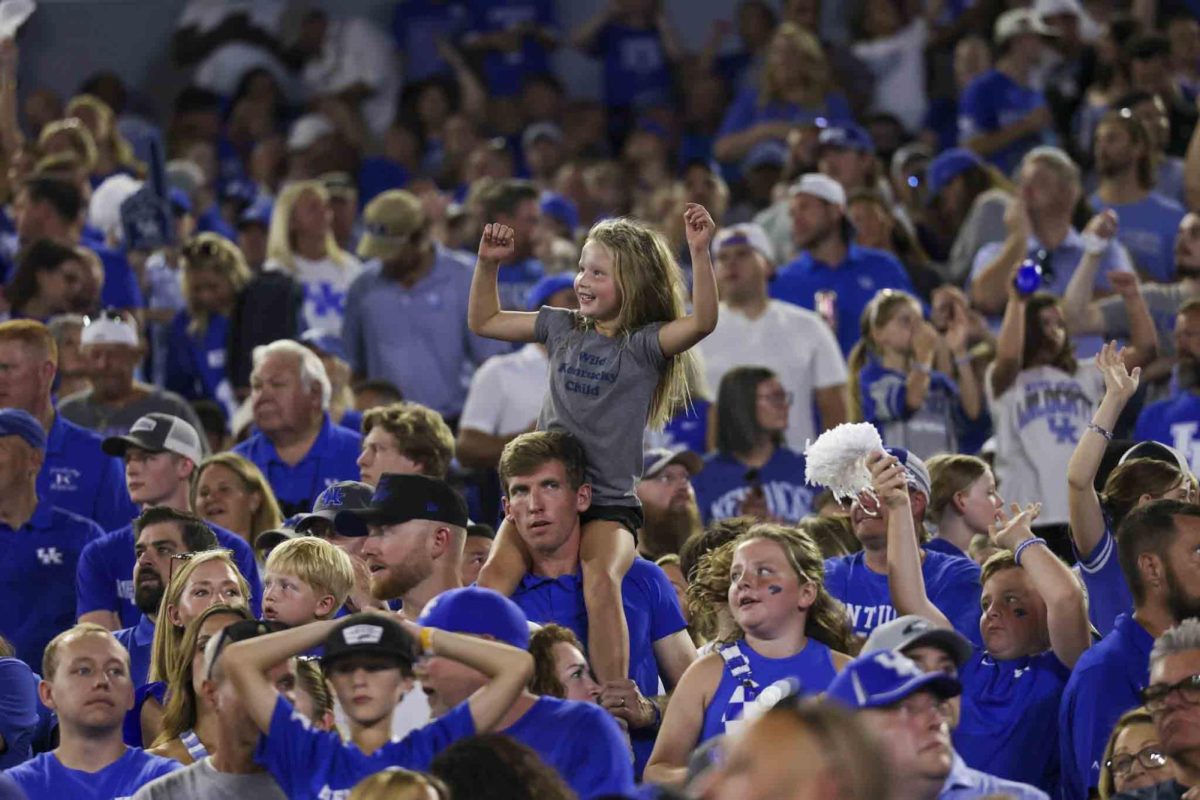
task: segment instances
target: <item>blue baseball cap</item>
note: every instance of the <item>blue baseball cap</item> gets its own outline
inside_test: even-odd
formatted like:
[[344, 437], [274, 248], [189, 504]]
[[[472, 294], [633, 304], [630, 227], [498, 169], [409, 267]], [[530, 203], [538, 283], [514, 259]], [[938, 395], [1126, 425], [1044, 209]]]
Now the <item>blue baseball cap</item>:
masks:
[[349, 359], [340, 336], [329, 330], [317, 328], [309, 328], [301, 335], [300, 342], [308, 347], [321, 353], [332, 355], [344, 361], [348, 361]]
[[574, 276], [568, 273], [561, 273], [545, 276], [532, 286], [528, 292], [526, 306], [528, 311], [537, 311], [555, 294], [566, 289], [572, 289]]
[[744, 173], [760, 167], [767, 166], [780, 168], [785, 165], [788, 155], [788, 150], [785, 144], [777, 140], [764, 140], [754, 145], [743, 159], [740, 165], [740, 171]]
[[22, 409], [12, 408], [1, 408], [0, 413], [0, 437], [13, 436], [19, 437], [32, 447], [39, 450], [44, 451], [46, 446], [46, 434], [40, 423], [30, 414]]
[[579, 226], [579, 214], [575, 203], [564, 195], [548, 192], [542, 195], [539, 204], [539, 212], [544, 215], [564, 225], [573, 233]]
[[251, 224], [257, 224], [269, 227], [273, 209], [273, 201], [268, 197], [260, 195], [243, 210], [236, 221], [239, 227]]
[[851, 660], [835, 678], [826, 691], [828, 697], [852, 709], [880, 708], [893, 705], [920, 691], [929, 691], [944, 700], [961, 694], [962, 688], [958, 680], [940, 671], [926, 673], [908, 657], [891, 650], [879, 650]]
[[898, 459], [905, 470], [908, 483], [912, 486], [925, 493], [927, 498], [932, 498], [932, 487], [930, 474], [923, 460], [913, 453], [903, 448], [893, 447], [886, 447], [885, 451]]
[[870, 154], [875, 154], [875, 144], [869, 133], [859, 125], [852, 123], [845, 123], [824, 128], [819, 135], [819, 148], [827, 147], [850, 150]]
[[170, 187], [168, 195], [170, 204], [174, 213], [181, 215], [184, 214], [191, 214], [193, 210], [193, 206], [190, 197], [186, 191], [178, 187]]
[[984, 162], [979, 155], [968, 149], [959, 147], [946, 150], [939, 154], [929, 165], [926, 171], [927, 199], [931, 201], [955, 178], [971, 169], [985, 166]]
[[485, 635], [522, 650], [529, 649], [529, 623], [522, 609], [510, 599], [493, 590], [474, 586], [445, 591], [438, 595], [426, 605], [418, 621], [421, 625], [463, 634]]

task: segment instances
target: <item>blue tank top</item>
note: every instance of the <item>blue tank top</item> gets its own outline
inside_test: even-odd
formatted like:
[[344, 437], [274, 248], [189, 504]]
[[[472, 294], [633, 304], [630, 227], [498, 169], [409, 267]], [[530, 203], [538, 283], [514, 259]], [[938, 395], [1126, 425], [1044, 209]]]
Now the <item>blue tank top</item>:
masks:
[[740, 718], [743, 705], [751, 703], [757, 693], [774, 683], [788, 678], [800, 681], [800, 694], [807, 695], [823, 692], [837, 675], [830, 648], [817, 640], [809, 638], [803, 650], [794, 655], [776, 659], [760, 655], [743, 640], [718, 648], [725, 661], [721, 679], [711, 701], [705, 710], [704, 723], [698, 744], [725, 733], [727, 721]]

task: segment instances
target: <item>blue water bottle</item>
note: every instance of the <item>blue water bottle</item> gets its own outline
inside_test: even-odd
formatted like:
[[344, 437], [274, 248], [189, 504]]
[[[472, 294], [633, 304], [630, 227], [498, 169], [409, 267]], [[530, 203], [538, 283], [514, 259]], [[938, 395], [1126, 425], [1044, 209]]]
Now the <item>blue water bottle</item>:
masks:
[[1018, 294], [1024, 297], [1028, 297], [1040, 289], [1043, 283], [1043, 270], [1041, 265], [1031, 257], [1021, 263], [1013, 279], [1013, 284]]

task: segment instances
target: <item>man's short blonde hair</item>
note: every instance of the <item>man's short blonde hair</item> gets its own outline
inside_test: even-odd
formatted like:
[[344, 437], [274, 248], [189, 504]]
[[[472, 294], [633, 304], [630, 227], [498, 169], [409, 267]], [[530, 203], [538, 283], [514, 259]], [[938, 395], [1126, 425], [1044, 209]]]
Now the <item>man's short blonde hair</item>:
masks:
[[409, 459], [421, 465], [423, 475], [445, 479], [455, 454], [455, 439], [448, 425], [439, 413], [421, 404], [405, 401], [367, 411], [363, 416], [362, 433], [364, 437], [376, 426], [380, 426], [395, 439], [398, 450]]
[[[114, 643], [121, 644], [110, 631], [97, 623], [79, 623], [55, 636], [45, 648], [42, 663], [42, 675], [45, 680], [50, 681], [54, 678], [59, 660], [59, 651], [68, 641], [87, 635], [109, 637]], [[130, 658], [127, 650], [122, 645], [121, 648], [127, 669], [130, 665]]]
[[349, 556], [338, 547], [323, 539], [309, 536], [302, 536], [285, 541], [272, 550], [265, 564], [265, 571], [290, 575], [307, 584], [319, 595], [329, 594], [335, 598], [334, 613], [342, 606], [354, 585], [354, 568]]
[[57, 365], [58, 357], [58, 350], [56, 340], [48, 327], [42, 323], [34, 320], [10, 320], [0, 324], [0, 342], [18, 342], [37, 352], [40, 357], [45, 358]]

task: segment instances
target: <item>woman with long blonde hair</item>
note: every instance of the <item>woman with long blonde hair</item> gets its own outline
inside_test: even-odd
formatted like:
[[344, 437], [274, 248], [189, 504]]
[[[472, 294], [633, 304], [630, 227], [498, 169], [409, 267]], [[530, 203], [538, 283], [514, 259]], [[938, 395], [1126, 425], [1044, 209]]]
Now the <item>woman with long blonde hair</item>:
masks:
[[814, 694], [824, 690], [851, 657], [852, 639], [845, 608], [824, 589], [824, 562], [820, 550], [808, 535], [796, 528], [759, 523], [733, 543], [727, 599], [733, 622], [713, 651], [692, 664], [684, 674], [673, 694], [643, 779], [676, 787], [685, 781], [689, 754], [702, 742], [738, 729], [745, 707], [752, 704], [762, 690], [781, 680], [798, 680], [803, 693]]
[[324, 329], [340, 336], [346, 292], [353, 279], [361, 272], [361, 265], [355, 257], [338, 246], [332, 230], [332, 213], [328, 191], [319, 181], [309, 180], [291, 183], [284, 187], [275, 201], [268, 236], [266, 270], [280, 270], [290, 275], [303, 285], [305, 295], [304, 314], [308, 329]]
[[203, 519], [243, 537], [253, 548], [260, 533], [281, 527], [283, 518], [279, 504], [268, 481], [257, 466], [242, 456], [232, 452], [223, 452], [209, 456], [197, 467], [191, 490], [191, 505]]
[[122, 172], [138, 178], [144, 177], [147, 168], [135, 155], [132, 147], [116, 126], [115, 114], [108, 104], [94, 95], [82, 94], [71, 98], [66, 108], [65, 117], [78, 119], [90, 132], [96, 148], [96, 158], [91, 172], [93, 181], [98, 182], [115, 173]]

